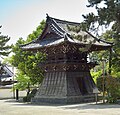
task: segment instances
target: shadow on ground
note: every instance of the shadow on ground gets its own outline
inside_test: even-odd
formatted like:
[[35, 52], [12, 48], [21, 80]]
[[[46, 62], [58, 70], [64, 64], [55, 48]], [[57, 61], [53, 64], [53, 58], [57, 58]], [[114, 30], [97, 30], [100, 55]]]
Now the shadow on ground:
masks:
[[10, 99], [6, 100], [3, 102], [10, 103], [13, 105], [22, 106], [22, 105], [25, 106], [51, 106], [55, 107], [60, 106], [65, 106], [62, 104], [48, 104], [46, 103], [34, 104], [30, 102], [16, 101], [18, 100], [13, 99]]
[[116, 104], [106, 104], [98, 103], [100, 104], [91, 103], [88, 103], [84, 104], [80, 104], [72, 106], [67, 106], [63, 108], [66, 109], [75, 109], [79, 110], [92, 109], [106, 109], [115, 108], [120, 109], [120, 105]]
[[13, 105], [20, 106], [44, 106], [53, 107], [57, 107], [65, 110], [70, 109], [84, 110], [91, 109], [106, 109], [115, 108], [120, 109], [120, 105], [118, 104], [107, 104], [97, 103], [99, 104], [92, 103], [88, 103], [76, 104], [68, 105], [54, 104], [44, 104], [42, 103], [38, 105], [39, 104], [26, 103], [19, 101], [14, 100], [16, 99], [10, 99], [6, 100], [3, 102], [10, 103]]

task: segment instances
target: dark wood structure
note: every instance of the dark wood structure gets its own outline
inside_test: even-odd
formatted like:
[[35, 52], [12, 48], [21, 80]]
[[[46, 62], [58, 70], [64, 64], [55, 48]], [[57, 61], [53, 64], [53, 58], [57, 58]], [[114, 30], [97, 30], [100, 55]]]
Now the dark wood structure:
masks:
[[[69, 30], [70, 27], [74, 27], [76, 28], [78, 27], [80, 23], [76, 23], [57, 19], [47, 16], [47, 18], [45, 28], [40, 36], [36, 40], [22, 46], [23, 51], [24, 50], [31, 51], [40, 51], [46, 53], [47, 57], [46, 61], [44, 63], [40, 63], [39, 65], [45, 72], [45, 76], [43, 82], [41, 83], [36, 95], [32, 100], [32, 102], [37, 103], [77, 103], [82, 102], [93, 101], [94, 100], [93, 89], [96, 88], [95, 84], [90, 74], [90, 69], [96, 65], [93, 63], [88, 63], [87, 60], [87, 56], [88, 52], [97, 51], [101, 50], [108, 49], [112, 46], [108, 43], [97, 38], [93, 36], [88, 32], [81, 31], [77, 33]], [[91, 41], [92, 43], [87, 51], [82, 52], [80, 49], [86, 47], [86, 45], [90, 44]], [[75, 39], [72, 37], [73, 35], [81, 37], [80, 38], [79, 40]]]

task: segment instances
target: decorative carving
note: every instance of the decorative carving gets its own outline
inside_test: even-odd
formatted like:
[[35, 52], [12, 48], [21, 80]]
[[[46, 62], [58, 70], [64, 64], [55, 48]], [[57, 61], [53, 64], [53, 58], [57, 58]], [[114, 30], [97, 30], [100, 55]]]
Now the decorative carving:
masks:
[[73, 65], [75, 71], [77, 68], [79, 67], [77, 65]]
[[57, 63], [51, 64], [46, 64], [48, 65], [44, 64], [40, 67], [44, 70], [46, 71], [44, 72], [55, 71], [89, 71], [90, 68], [94, 66], [92, 65], [90, 65], [86, 63], [77, 63], [69, 62], [65, 63], [61, 62], [62, 63], [59, 63], [55, 64]]

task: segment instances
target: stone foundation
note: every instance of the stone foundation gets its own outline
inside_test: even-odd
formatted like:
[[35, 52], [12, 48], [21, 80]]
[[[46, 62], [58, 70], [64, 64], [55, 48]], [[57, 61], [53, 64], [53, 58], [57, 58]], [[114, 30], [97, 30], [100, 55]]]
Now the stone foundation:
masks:
[[42, 98], [44, 97], [38, 98], [33, 98], [32, 101], [33, 104], [72, 104], [81, 103], [90, 102], [94, 102], [95, 100], [95, 96], [93, 95], [87, 95], [85, 96], [81, 96], [71, 97], [57, 98]]

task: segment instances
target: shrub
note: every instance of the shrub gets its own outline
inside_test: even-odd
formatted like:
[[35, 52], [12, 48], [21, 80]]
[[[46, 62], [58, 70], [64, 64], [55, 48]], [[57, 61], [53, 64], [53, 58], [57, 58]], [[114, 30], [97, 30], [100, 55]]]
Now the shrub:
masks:
[[37, 89], [33, 89], [31, 92], [31, 94], [30, 92], [27, 96], [23, 97], [23, 102], [30, 102], [31, 101], [31, 97], [32, 99], [35, 95], [37, 91]]
[[120, 78], [111, 77], [107, 77], [106, 82], [107, 80], [106, 85], [107, 92], [108, 96], [107, 94], [108, 98], [107, 96], [107, 102], [111, 103], [115, 103], [118, 101], [116, 100], [120, 98]]

